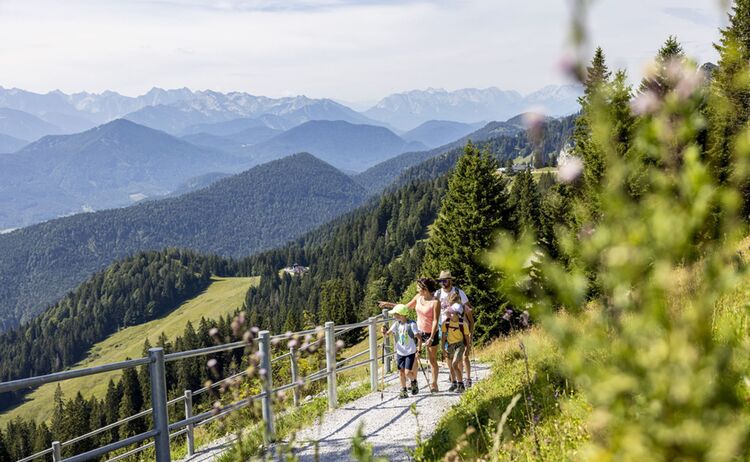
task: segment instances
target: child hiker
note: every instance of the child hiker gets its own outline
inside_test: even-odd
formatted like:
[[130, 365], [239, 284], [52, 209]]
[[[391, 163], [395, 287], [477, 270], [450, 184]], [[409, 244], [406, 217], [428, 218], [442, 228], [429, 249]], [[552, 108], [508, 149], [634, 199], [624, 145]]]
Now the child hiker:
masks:
[[450, 370], [452, 384], [448, 391], [464, 392], [465, 388], [463, 380], [463, 358], [468, 340], [469, 330], [467, 323], [464, 322], [463, 313], [463, 308], [459, 294], [453, 292], [448, 299], [450, 305], [446, 312], [446, 319], [443, 325], [443, 338], [446, 339], [447, 347], [444, 351]]
[[394, 334], [395, 338], [395, 344], [401, 389], [399, 398], [408, 398], [408, 393], [406, 384], [407, 376], [411, 381], [410, 385], [412, 395], [418, 394], [415, 364], [415, 357], [418, 347], [417, 342], [421, 343], [421, 339], [417, 340], [417, 333], [418, 331], [416, 323], [406, 317], [409, 313], [408, 307], [402, 304], [398, 304], [388, 313], [394, 316], [396, 320], [386, 332], [386, 325], [383, 326], [383, 334]]

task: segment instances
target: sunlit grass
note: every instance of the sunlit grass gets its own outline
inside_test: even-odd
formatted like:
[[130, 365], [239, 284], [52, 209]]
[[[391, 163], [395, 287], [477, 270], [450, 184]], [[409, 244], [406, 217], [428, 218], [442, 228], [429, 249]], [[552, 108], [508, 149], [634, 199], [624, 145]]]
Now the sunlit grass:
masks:
[[[120, 330], [106, 339], [94, 345], [85, 359], [75, 365], [72, 369], [95, 366], [124, 360], [129, 357], [134, 358], [141, 357], [144, 341], [148, 339], [155, 346], [162, 331], [171, 340], [183, 334], [187, 322], [195, 324], [203, 317], [207, 319], [217, 319], [241, 307], [248, 289], [259, 282], [259, 277], [233, 278], [215, 278], [209, 287], [203, 292], [163, 317], [146, 323]], [[51, 419], [53, 397], [57, 384], [47, 384], [32, 392], [24, 403], [0, 416], [0, 426], [4, 427], [9, 420], [17, 416], [34, 419], [39, 422]], [[92, 396], [102, 398], [106, 393], [109, 380], [119, 378], [122, 372], [116, 371], [61, 382], [60, 385], [66, 399], [72, 398], [79, 390], [86, 399]]]

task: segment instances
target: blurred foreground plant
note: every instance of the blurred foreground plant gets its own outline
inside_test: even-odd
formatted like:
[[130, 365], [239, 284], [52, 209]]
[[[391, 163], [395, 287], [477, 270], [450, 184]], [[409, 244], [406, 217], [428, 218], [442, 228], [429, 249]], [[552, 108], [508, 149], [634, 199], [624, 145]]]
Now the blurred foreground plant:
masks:
[[[742, 199], [740, 190], [745, 180], [750, 149], [750, 135], [744, 127], [732, 141], [732, 174], [722, 177], [712, 168], [706, 140], [708, 87], [696, 67], [675, 62], [663, 68], [672, 84], [660, 93], [644, 91], [632, 101], [633, 123], [625, 151], [622, 137], [617, 135], [622, 119], [612, 109], [613, 92], [623, 95], [622, 85], [603, 85], [594, 91], [585, 114], [590, 131], [587, 136], [599, 153], [601, 180], [589, 195], [572, 204], [577, 225], [555, 229], [562, 256], [553, 260], [528, 234], [516, 239], [503, 234], [488, 259], [504, 275], [500, 289], [517, 307], [526, 307], [555, 340], [563, 359], [559, 368], [587, 398], [593, 409], [588, 425], [592, 440], [580, 451], [584, 460], [708, 460], [717, 461], [746, 460], [750, 443], [750, 415], [747, 372], [740, 363], [750, 352], [737, 330], [715, 325], [713, 314], [718, 299], [734, 289], [748, 271], [736, 251], [747, 228], [740, 218]], [[721, 108], [726, 102], [720, 94], [713, 94], [710, 103]], [[566, 310], [571, 316], [557, 316], [556, 310]]]

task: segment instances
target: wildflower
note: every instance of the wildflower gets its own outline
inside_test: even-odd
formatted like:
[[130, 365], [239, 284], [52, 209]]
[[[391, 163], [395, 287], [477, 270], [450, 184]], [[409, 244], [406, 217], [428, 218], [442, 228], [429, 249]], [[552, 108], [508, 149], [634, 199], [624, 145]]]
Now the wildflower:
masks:
[[575, 181], [581, 174], [583, 170], [583, 164], [581, 160], [577, 157], [571, 156], [566, 162], [558, 167], [558, 177], [562, 183], [571, 183]]

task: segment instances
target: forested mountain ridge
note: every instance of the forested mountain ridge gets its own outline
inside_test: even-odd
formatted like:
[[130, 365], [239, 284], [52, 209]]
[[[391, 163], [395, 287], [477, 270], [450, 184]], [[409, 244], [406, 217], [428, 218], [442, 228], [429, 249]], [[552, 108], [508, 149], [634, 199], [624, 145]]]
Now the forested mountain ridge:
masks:
[[0, 288], [0, 327], [8, 328], [28, 320], [62, 295], [79, 284], [89, 275], [105, 267], [113, 261], [138, 251], [168, 247], [183, 247], [230, 256], [245, 256], [283, 243], [360, 205], [365, 197], [365, 191], [349, 177], [327, 164], [308, 154], [298, 154], [252, 168], [241, 174], [223, 179], [206, 188], [179, 197], [149, 202], [126, 208], [72, 216], [47, 222], [0, 235], [0, 278], [4, 283]]
[[238, 172], [250, 165], [249, 161], [218, 151], [196, 146], [167, 134], [121, 119], [109, 123], [75, 135], [46, 136], [15, 153], [0, 157], [0, 229], [29, 225], [40, 221], [83, 211], [130, 205], [143, 198], [169, 193], [179, 184], [195, 176], [213, 171]]
[[501, 162], [520, 156], [525, 157], [536, 150], [542, 154], [540, 160], [549, 161], [551, 155], [559, 152], [572, 135], [572, 125], [576, 115], [558, 119], [548, 119], [542, 125], [542, 137], [538, 140], [530, 140], [529, 135], [525, 130], [520, 115], [505, 122], [492, 122], [464, 137], [446, 145], [427, 151], [405, 153], [383, 162], [355, 176], [354, 179], [371, 194], [377, 194], [393, 183], [402, 175], [411, 176], [408, 172], [411, 168], [430, 168], [442, 162], [438, 158], [449, 161], [438, 171], [445, 173], [448, 166], [452, 166], [463, 151], [463, 146], [469, 141], [483, 146], [488, 145], [492, 153], [496, 155]]
[[[96, 274], [32, 321], [0, 335], [0, 381], [38, 375], [60, 370], [79, 361], [92, 345], [122, 327], [136, 324], [156, 318], [207, 287], [210, 275], [237, 271], [229, 261], [216, 257], [204, 257], [193, 252], [172, 249], [158, 252], [140, 252], [126, 259], [112, 264], [107, 269]], [[0, 409], [16, 401], [18, 394], [9, 393], [0, 395]]]

